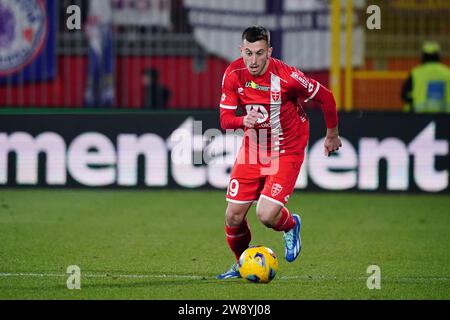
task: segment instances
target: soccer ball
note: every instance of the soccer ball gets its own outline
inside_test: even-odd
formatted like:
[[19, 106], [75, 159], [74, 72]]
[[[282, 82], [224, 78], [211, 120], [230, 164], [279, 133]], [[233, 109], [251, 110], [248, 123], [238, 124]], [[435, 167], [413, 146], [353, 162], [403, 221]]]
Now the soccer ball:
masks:
[[262, 246], [251, 246], [242, 253], [240, 257], [238, 262], [239, 270], [241, 277], [251, 282], [263, 283], [267, 283], [271, 281], [275, 276], [278, 270], [278, 262], [276, 254], [269, 248]]

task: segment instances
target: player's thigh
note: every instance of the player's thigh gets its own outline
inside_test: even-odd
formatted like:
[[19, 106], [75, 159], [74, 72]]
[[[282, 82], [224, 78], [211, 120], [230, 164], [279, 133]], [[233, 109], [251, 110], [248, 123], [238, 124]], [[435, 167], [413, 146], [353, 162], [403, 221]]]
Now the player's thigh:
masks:
[[274, 225], [276, 221], [280, 211], [282, 209], [283, 205], [280, 204], [270, 200], [265, 197], [260, 197], [257, 204], [256, 209], [256, 214], [259, 220], [264, 224], [270, 226]]
[[289, 198], [293, 191], [304, 159], [304, 153], [299, 155], [295, 155], [280, 157], [279, 170], [274, 174], [266, 178], [264, 187], [261, 193], [261, 197], [278, 205], [283, 206], [288, 202]]

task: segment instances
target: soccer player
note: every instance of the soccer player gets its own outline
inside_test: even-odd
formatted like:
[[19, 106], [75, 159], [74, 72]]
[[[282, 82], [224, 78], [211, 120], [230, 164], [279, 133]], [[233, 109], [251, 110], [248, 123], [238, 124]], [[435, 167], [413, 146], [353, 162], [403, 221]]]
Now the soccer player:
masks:
[[[247, 213], [252, 204], [257, 201], [256, 215], [264, 225], [276, 231], [284, 232], [285, 250], [285, 257], [288, 262], [295, 261], [301, 249], [301, 239], [300, 234], [301, 220], [299, 215], [291, 213], [285, 206], [294, 188], [304, 157], [309, 135], [309, 126], [307, 116], [300, 103], [312, 100], [321, 103], [327, 129], [324, 145], [324, 152], [327, 157], [342, 146], [338, 131], [338, 121], [335, 101], [331, 92], [315, 80], [307, 77], [299, 70], [271, 57], [270, 36], [269, 31], [261, 26], [252, 26], [243, 31], [240, 49], [241, 57], [231, 63], [225, 72], [222, 85], [222, 96], [220, 106], [220, 124], [223, 129], [237, 129], [244, 128], [244, 139], [231, 172], [226, 198], [227, 202], [225, 225], [226, 240], [237, 261], [241, 255], [249, 246], [251, 239], [251, 234], [246, 218]], [[237, 262], [225, 273], [216, 276], [220, 279], [240, 278]], [[243, 116], [238, 116], [236, 112], [238, 108], [242, 108]]]

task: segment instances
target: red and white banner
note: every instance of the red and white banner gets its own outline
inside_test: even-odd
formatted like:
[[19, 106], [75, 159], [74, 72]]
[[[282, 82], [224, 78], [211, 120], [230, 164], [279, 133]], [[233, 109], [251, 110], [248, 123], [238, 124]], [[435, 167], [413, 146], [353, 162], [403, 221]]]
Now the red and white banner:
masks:
[[[196, 40], [210, 52], [231, 62], [238, 57], [242, 31], [247, 27], [253, 25], [263, 25], [271, 31], [271, 43], [274, 49], [273, 56], [282, 60], [289, 64], [308, 71], [317, 70], [324, 70], [330, 68], [330, 14], [329, 1], [317, 0], [261, 0], [243, 1], [237, 0], [223, 1], [197, 0], [185, 0], [185, 5], [188, 10], [189, 21], [193, 29]], [[362, 66], [364, 54], [364, 38], [363, 27], [355, 17], [355, 24], [353, 34], [353, 66]], [[364, 7], [365, 0], [354, 0], [355, 12]], [[345, 53], [345, 24], [343, 19], [341, 51]], [[342, 55], [342, 66], [345, 62], [345, 55]]]

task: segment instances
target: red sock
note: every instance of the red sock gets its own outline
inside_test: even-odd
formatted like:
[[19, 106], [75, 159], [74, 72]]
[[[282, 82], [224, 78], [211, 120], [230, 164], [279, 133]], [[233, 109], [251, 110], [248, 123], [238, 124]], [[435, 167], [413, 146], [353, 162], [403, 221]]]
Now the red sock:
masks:
[[246, 218], [244, 219], [240, 226], [235, 227], [231, 227], [225, 226], [226, 238], [228, 245], [235, 255], [237, 261], [240, 256], [248, 247], [251, 240], [251, 232], [248, 226]]
[[295, 226], [295, 221], [293, 217], [287, 208], [283, 207], [281, 210], [281, 216], [279, 220], [273, 228], [274, 230], [279, 231], [287, 231], [291, 229]]

